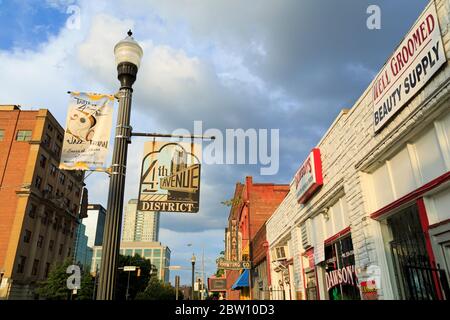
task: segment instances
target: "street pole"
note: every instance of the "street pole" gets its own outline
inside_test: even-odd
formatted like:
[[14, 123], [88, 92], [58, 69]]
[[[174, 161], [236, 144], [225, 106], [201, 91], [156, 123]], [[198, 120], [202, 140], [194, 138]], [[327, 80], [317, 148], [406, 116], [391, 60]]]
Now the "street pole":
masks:
[[179, 300], [179, 290], [180, 280], [180, 276], [176, 275], [178, 276], [175, 276], [175, 284], [176, 296], [176, 300]]
[[202, 285], [201, 296], [201, 300], [204, 300], [205, 290], [205, 272], [204, 255], [204, 248], [202, 248]]
[[196, 259], [194, 253], [191, 260], [192, 264], [192, 281], [191, 286], [192, 284], [191, 296], [191, 300], [194, 300], [194, 291], [195, 275], [195, 263]]
[[129, 292], [130, 276], [131, 272], [129, 270], [128, 272], [128, 278], [127, 282], [126, 295], [126, 301], [129, 300]]
[[125, 182], [128, 145], [131, 135], [130, 119], [132, 95], [133, 90], [132, 86], [135, 81], [141, 58], [143, 54], [142, 50], [132, 37], [132, 32], [128, 31], [128, 36], [117, 44], [114, 50], [116, 58], [118, 77], [121, 85], [119, 93], [119, 106], [114, 146], [109, 187], [107, 211], [104, 233], [100, 273], [99, 286], [97, 296], [97, 300], [113, 300], [117, 274], [117, 267], [120, 243], [120, 233], [122, 216]]

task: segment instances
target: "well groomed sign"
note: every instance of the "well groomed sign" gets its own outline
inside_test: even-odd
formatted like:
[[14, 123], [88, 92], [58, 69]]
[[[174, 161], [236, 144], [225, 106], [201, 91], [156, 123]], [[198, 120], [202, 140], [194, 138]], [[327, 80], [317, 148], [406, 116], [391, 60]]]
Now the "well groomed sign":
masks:
[[434, 2], [432, 0], [411, 30], [391, 57], [380, 72], [374, 82], [372, 90], [373, 100], [373, 115], [375, 132], [377, 132], [423, 87], [446, 61], [446, 58], [442, 41], [438, 18]]
[[201, 156], [201, 145], [194, 143], [154, 142], [145, 143], [144, 150], [144, 156], [142, 164], [139, 198], [138, 210], [145, 211], [179, 212], [188, 213], [193, 213], [198, 212], [199, 208]]
[[69, 107], [66, 122], [66, 127], [62, 149], [60, 164], [60, 169], [71, 170], [104, 170], [106, 166], [106, 161], [110, 139], [113, 114], [114, 96], [112, 95], [93, 94], [76, 92], [71, 92], [70, 95]]

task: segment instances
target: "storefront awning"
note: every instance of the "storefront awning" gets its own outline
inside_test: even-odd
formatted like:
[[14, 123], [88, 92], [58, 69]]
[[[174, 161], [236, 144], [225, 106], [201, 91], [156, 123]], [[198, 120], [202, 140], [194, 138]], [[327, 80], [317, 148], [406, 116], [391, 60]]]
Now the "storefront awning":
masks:
[[249, 271], [247, 268], [239, 277], [234, 284], [233, 283], [232, 290], [234, 290], [239, 289], [245, 287], [249, 287]]

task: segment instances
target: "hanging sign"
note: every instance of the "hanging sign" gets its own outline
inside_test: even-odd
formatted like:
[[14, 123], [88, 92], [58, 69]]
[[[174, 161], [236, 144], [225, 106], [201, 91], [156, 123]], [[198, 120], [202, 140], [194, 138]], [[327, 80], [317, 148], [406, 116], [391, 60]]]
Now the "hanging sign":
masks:
[[306, 203], [309, 198], [314, 194], [323, 183], [321, 158], [320, 149], [314, 148], [311, 152], [308, 157], [296, 173], [294, 179], [296, 196], [298, 203], [302, 204]]
[[68, 112], [66, 122], [66, 127], [59, 168], [66, 170], [97, 170], [104, 171], [109, 145], [113, 114], [114, 95], [106, 95], [71, 92]]
[[216, 261], [217, 263], [217, 268], [219, 269], [232, 270], [251, 269], [251, 262], [249, 261], [232, 261], [226, 260], [221, 258]]
[[153, 141], [145, 144], [144, 149], [144, 156], [142, 164], [138, 210], [143, 211], [173, 212], [194, 213], [198, 212], [199, 208], [200, 180], [201, 144], [191, 143], [157, 142]]
[[431, 1], [429, 5], [418, 19], [416, 23], [387, 62], [374, 81], [372, 89], [374, 129], [376, 133], [414, 96], [418, 93], [447, 60], [445, 54], [440, 30], [438, 17], [435, 6], [434, 1]]

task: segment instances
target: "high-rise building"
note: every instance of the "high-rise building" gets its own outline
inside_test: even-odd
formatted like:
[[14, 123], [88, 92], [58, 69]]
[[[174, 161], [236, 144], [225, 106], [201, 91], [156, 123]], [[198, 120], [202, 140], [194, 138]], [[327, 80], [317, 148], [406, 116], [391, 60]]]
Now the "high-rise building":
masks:
[[158, 241], [159, 235], [159, 223], [160, 213], [158, 212], [141, 211], [137, 210], [138, 200], [136, 199], [130, 199], [126, 207], [124, 216], [123, 225], [122, 241], [127, 242], [138, 241], [153, 242]]
[[106, 216], [106, 209], [102, 205], [98, 204], [89, 204], [87, 208], [87, 217], [83, 219], [82, 223], [86, 226], [86, 234], [88, 238], [88, 246], [92, 248], [95, 246], [102, 246], [104, 228]]
[[34, 296], [35, 283], [46, 278], [52, 264], [73, 257], [76, 232], [84, 175], [83, 171], [66, 171], [58, 169], [64, 134], [64, 130], [48, 110], [44, 109], [34, 110], [22, 110], [17, 105], [1, 105], [0, 110], [0, 287], [0, 299], [28, 299]]
[[[150, 260], [150, 262], [155, 268], [156, 274], [159, 280], [169, 283], [169, 271], [171, 251], [168, 247], [163, 245], [159, 242], [139, 242], [121, 242], [120, 247], [120, 255], [133, 256], [138, 255], [146, 259]], [[94, 274], [100, 269], [102, 253], [102, 246], [97, 246], [92, 249], [94, 249], [91, 266], [91, 273]]]
[[90, 267], [92, 260], [93, 249], [88, 246], [88, 237], [85, 232], [87, 227], [82, 223], [80, 223], [77, 229], [77, 233], [75, 245], [75, 251], [74, 262], [77, 264], [82, 266], [83, 270], [90, 270]]

